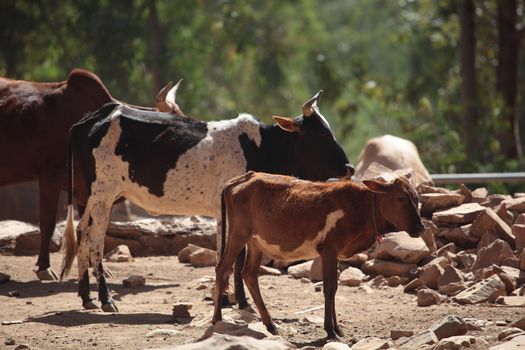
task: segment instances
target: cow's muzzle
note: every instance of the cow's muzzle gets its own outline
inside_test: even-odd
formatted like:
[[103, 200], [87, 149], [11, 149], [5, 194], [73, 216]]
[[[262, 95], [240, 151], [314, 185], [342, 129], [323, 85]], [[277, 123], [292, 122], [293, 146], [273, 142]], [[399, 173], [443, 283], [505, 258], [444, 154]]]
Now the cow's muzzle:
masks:
[[416, 238], [421, 236], [421, 234], [423, 234], [426, 229], [424, 225], [420, 222], [413, 226], [412, 230], [410, 230], [409, 235], [410, 236]]
[[355, 172], [355, 168], [353, 164], [351, 163], [347, 163], [345, 166], [347, 170], [347, 172], [345, 176], [345, 178], [349, 179], [353, 176]]

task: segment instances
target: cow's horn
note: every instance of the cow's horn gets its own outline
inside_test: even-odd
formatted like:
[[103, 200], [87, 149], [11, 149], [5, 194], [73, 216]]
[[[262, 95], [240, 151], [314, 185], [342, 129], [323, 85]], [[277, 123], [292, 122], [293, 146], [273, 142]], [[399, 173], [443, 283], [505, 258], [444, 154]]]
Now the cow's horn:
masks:
[[303, 106], [303, 114], [306, 118], [312, 115], [314, 111], [314, 107], [318, 106], [317, 105], [317, 102], [323, 92], [323, 90], [321, 90], [311, 98], [304, 103]]
[[173, 81], [170, 81], [169, 83], [160, 90], [156, 97], [156, 105], [159, 111], [164, 112], [168, 112], [172, 109], [167, 105], [166, 101], [166, 97], [168, 93], [173, 86]]

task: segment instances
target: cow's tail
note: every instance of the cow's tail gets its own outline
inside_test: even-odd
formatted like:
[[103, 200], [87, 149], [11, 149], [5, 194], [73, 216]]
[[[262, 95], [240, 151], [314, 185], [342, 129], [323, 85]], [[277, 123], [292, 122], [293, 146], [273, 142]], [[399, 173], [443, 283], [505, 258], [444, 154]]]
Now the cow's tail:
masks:
[[68, 185], [68, 206], [66, 224], [63, 237], [62, 249], [63, 253], [62, 270], [61, 268], [60, 280], [67, 276], [70, 271], [73, 262], [77, 251], [77, 246], [74, 223], [73, 219], [74, 215], [73, 198], [73, 161], [72, 156], [71, 133], [68, 139], [67, 153]]
[[221, 242], [220, 257], [222, 257], [224, 253], [226, 244], [226, 230], [227, 226], [225, 198], [225, 191], [227, 190], [227, 186], [225, 186], [222, 191], [221, 194]]

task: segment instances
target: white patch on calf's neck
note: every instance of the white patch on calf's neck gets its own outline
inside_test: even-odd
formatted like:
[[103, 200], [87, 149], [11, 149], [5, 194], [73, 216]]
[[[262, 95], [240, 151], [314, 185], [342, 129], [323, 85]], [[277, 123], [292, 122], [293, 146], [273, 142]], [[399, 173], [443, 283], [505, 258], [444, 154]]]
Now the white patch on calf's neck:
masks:
[[254, 235], [254, 238], [263, 252], [273, 258], [284, 261], [290, 261], [304, 259], [311, 259], [316, 257], [319, 255], [317, 249], [318, 245], [326, 239], [327, 234], [335, 228], [338, 221], [344, 217], [344, 212], [341, 208], [337, 210], [329, 213], [326, 217], [325, 225], [316, 235], [313, 240], [306, 240], [299, 246], [292, 251], [282, 251], [280, 243], [274, 244], [269, 243], [260, 235]]

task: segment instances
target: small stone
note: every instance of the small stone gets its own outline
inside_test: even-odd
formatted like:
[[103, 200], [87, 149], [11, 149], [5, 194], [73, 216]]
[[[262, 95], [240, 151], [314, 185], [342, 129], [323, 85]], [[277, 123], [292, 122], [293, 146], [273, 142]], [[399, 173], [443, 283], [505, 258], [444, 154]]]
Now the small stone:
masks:
[[106, 254], [105, 257], [106, 261], [111, 262], [130, 262], [134, 261], [129, 248], [127, 245], [120, 245], [115, 248]]
[[[350, 350], [350, 347], [346, 344], [339, 342], [328, 342], [323, 346], [322, 350]], [[353, 350], [353, 347], [352, 348]]]
[[181, 331], [169, 329], [155, 329], [157, 330], [150, 331], [150, 332], [146, 334], [146, 338], [162, 337], [165, 338], [179, 335], [181, 332]]
[[190, 255], [202, 247], [189, 243], [187, 246], [180, 250], [177, 256], [180, 263], [190, 263]]
[[313, 260], [310, 270], [310, 271], [309, 279], [314, 282], [323, 280], [322, 265], [322, 261], [320, 257], [318, 257]]
[[498, 335], [498, 340], [505, 340], [510, 336], [521, 334], [525, 335], [525, 332], [521, 329], [516, 327], [513, 327], [502, 330]]
[[437, 292], [431, 289], [425, 288], [418, 290], [417, 297], [417, 305], [421, 307], [423, 307], [440, 304], [442, 300], [441, 295]]
[[454, 336], [463, 335], [467, 333], [467, 326], [465, 322], [459, 317], [455, 315], [450, 315], [445, 318], [433, 324], [429, 329], [434, 332], [438, 340]]
[[425, 345], [430, 345], [438, 343], [438, 338], [434, 332], [430, 330], [426, 330], [419, 333], [409, 338], [398, 344], [400, 348], [405, 349], [417, 349], [422, 347]]
[[341, 285], [352, 286], [359, 286], [362, 282], [365, 276], [365, 275], [360, 269], [352, 267], [350, 267], [342, 271], [339, 277], [339, 282]]
[[0, 284], [6, 283], [11, 280], [9, 279], [11, 278], [10, 275], [6, 274], [0, 272]]
[[313, 261], [308, 261], [306, 262], [291, 266], [288, 269], [288, 274], [298, 279], [303, 278], [309, 278], [310, 274], [311, 267], [313, 263]]
[[175, 318], [191, 318], [189, 311], [192, 307], [192, 304], [188, 303], [177, 303], [173, 305], [172, 312], [172, 316]]
[[19, 291], [13, 290], [14, 291], [9, 291], [8, 294], [9, 297], [20, 297], [20, 295], [21, 295]]
[[144, 277], [139, 275], [133, 275], [123, 280], [122, 282], [124, 286], [124, 287], [133, 288], [144, 286], [146, 281]]
[[5, 339], [5, 340], [4, 344], [7, 345], [15, 345], [15, 343], [16, 343], [14, 338], [7, 336]]
[[191, 253], [189, 257], [189, 261], [192, 266], [200, 267], [215, 266], [217, 262], [217, 254], [215, 251], [205, 248], [200, 248]]
[[266, 275], [279, 276], [282, 274], [281, 271], [275, 268], [262, 265], [259, 268], [259, 275]]
[[21, 344], [17, 346], [12, 350], [31, 350], [31, 347], [29, 345], [25, 344]]
[[390, 338], [394, 340], [400, 339], [400, 338], [404, 337], [408, 338], [414, 335], [414, 331], [410, 330], [391, 330], [390, 333]]
[[461, 349], [465, 347], [471, 347], [471, 345], [476, 344], [476, 338], [472, 336], [460, 335], [462, 336], [456, 336], [445, 338], [440, 340], [437, 345], [432, 350], [442, 350]]
[[353, 345], [351, 349], [354, 350], [374, 350], [389, 349], [390, 345], [387, 340], [375, 337], [368, 337], [359, 341]]

